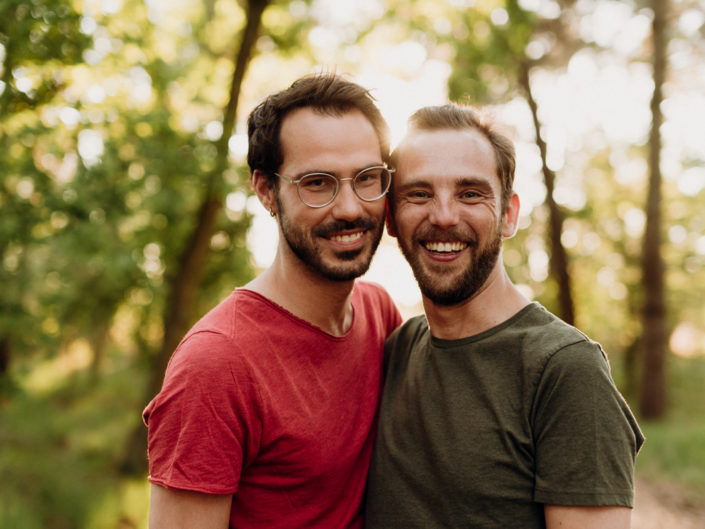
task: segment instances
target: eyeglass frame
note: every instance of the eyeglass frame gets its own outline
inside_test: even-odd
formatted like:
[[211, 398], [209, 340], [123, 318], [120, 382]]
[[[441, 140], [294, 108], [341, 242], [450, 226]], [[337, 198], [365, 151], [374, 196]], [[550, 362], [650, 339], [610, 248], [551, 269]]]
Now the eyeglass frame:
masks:
[[[379, 165], [375, 166], [371, 166], [361, 170], [352, 177], [340, 178], [330, 173], [319, 171], [305, 174], [296, 179], [290, 178], [273, 171], [273, 174], [289, 183], [296, 185], [298, 198], [307, 206], [313, 208], [321, 208], [330, 205], [335, 199], [339, 192], [341, 182], [347, 181], [351, 181], [352, 190], [359, 199], [365, 202], [373, 202], [382, 198], [387, 194], [391, 186], [392, 176], [395, 171], [395, 168], [390, 168], [385, 165]], [[306, 202], [301, 196], [299, 184], [302, 180], [312, 176], [324, 176], [333, 178], [337, 184], [335, 190], [329, 201], [321, 205], [313, 205]], [[363, 173], [373, 169], [383, 169], [389, 173], [389, 177], [386, 188], [378, 197], [371, 199], [367, 199], [359, 195], [354, 184], [355, 179]]]

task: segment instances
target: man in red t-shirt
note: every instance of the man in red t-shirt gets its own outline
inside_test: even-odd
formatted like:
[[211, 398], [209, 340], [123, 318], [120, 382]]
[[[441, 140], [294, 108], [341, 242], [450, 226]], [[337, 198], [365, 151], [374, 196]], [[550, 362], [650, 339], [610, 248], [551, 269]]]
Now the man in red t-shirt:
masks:
[[381, 364], [384, 339], [402, 322], [398, 311], [382, 287], [356, 279], [367, 270], [382, 234], [386, 193], [390, 184], [388, 128], [367, 90], [336, 75], [324, 74], [304, 77], [285, 90], [267, 98], [248, 116], [249, 162], [255, 193], [279, 224], [279, 245], [273, 264], [258, 277], [226, 298], [191, 329], [172, 356], [162, 389], [143, 412], [148, 429], [151, 491], [150, 529], [249, 528], [362, 528], [361, 506], [375, 431], [377, 406], [381, 385]]

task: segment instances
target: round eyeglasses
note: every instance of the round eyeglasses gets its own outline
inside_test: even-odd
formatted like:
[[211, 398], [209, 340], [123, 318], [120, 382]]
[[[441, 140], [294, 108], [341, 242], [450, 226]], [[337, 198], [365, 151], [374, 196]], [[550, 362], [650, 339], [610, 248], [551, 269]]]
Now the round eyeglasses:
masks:
[[347, 180], [351, 181], [352, 188], [357, 197], [364, 201], [369, 202], [382, 198], [388, 192], [391, 182], [391, 176], [394, 170], [383, 166], [375, 166], [364, 169], [351, 178], [338, 178], [330, 173], [317, 172], [304, 175], [297, 179], [292, 179], [276, 173], [273, 174], [292, 184], [296, 184], [299, 197], [303, 203], [310, 207], [317, 208], [324, 207], [333, 202], [339, 191], [340, 183]]

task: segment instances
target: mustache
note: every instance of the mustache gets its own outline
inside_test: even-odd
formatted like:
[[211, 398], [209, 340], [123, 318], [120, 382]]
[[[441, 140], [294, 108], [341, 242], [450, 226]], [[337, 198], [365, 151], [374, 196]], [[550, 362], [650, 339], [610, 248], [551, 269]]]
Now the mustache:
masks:
[[360, 218], [353, 221], [332, 221], [328, 223], [317, 226], [312, 231], [315, 236], [324, 237], [333, 233], [349, 230], [356, 230], [360, 229], [369, 230], [374, 230], [379, 226], [379, 222], [371, 218]]
[[477, 241], [475, 234], [466, 230], [460, 230], [456, 229], [444, 230], [432, 227], [424, 229], [415, 234], [414, 239], [418, 242], [429, 241], [438, 242], [459, 242], [468, 244], [470, 246], [476, 245]]

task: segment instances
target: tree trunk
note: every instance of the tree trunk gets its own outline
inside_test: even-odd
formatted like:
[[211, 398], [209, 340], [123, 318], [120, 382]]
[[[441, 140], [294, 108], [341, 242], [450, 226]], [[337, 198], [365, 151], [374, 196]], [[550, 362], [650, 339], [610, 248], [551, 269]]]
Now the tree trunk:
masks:
[[11, 349], [9, 337], [5, 336], [0, 339], [0, 407], [6, 401], [11, 398], [12, 388], [12, 382], [10, 374]]
[[538, 106], [531, 90], [529, 72], [531, 67], [525, 62], [521, 62], [519, 69], [519, 82], [530, 108], [535, 129], [536, 141], [540, 151], [544, 180], [546, 188], [546, 196], [545, 203], [549, 211], [549, 223], [550, 271], [552, 276], [558, 287], [559, 316], [566, 322], [573, 325], [575, 321], [573, 298], [572, 299], [568, 257], [561, 240], [563, 221], [563, 215], [553, 196], [555, 185], [555, 174], [547, 165], [547, 146], [540, 133], [541, 126], [538, 116]]
[[667, 45], [666, 28], [667, 0], [652, 0], [653, 16], [653, 68], [654, 90], [651, 102], [652, 122], [649, 141], [649, 180], [646, 207], [646, 224], [643, 242], [643, 274], [642, 281], [644, 300], [642, 325], [643, 329], [643, 366], [640, 393], [640, 410], [643, 417], [649, 419], [662, 418], [666, 412], [666, 358], [667, 336], [664, 266], [663, 258], [661, 254], [661, 234], [662, 230], [661, 209], [662, 196], [661, 191], [662, 177], [660, 167], [661, 135], [660, 130], [663, 120], [660, 106], [663, 99], [663, 87], [666, 71], [666, 49]]
[[[223, 117], [223, 133], [216, 145], [217, 153], [215, 167], [206, 177], [204, 183], [204, 197], [198, 212], [195, 229], [178, 262], [178, 268], [169, 281], [169, 293], [164, 318], [164, 334], [162, 344], [151, 366], [145, 401], [149, 400], [160, 390], [165, 370], [172, 353], [192, 323], [200, 283], [210, 249], [210, 241], [223, 206], [222, 174], [228, 164], [228, 142], [234, 127], [242, 82], [253, 53], [260, 27], [263, 12], [271, 0], [249, 0], [248, 5], [247, 22], [242, 34], [240, 47], [235, 63], [229, 98]], [[140, 423], [128, 443], [128, 452], [122, 468], [126, 473], [140, 473], [145, 470], [146, 429]]]
[[99, 382], [100, 377], [100, 373], [104, 365], [110, 329], [110, 324], [112, 320], [111, 316], [107, 316], [98, 321], [94, 322], [94, 329], [90, 337], [90, 344], [93, 354], [90, 366], [90, 374], [91, 380], [95, 383]]

